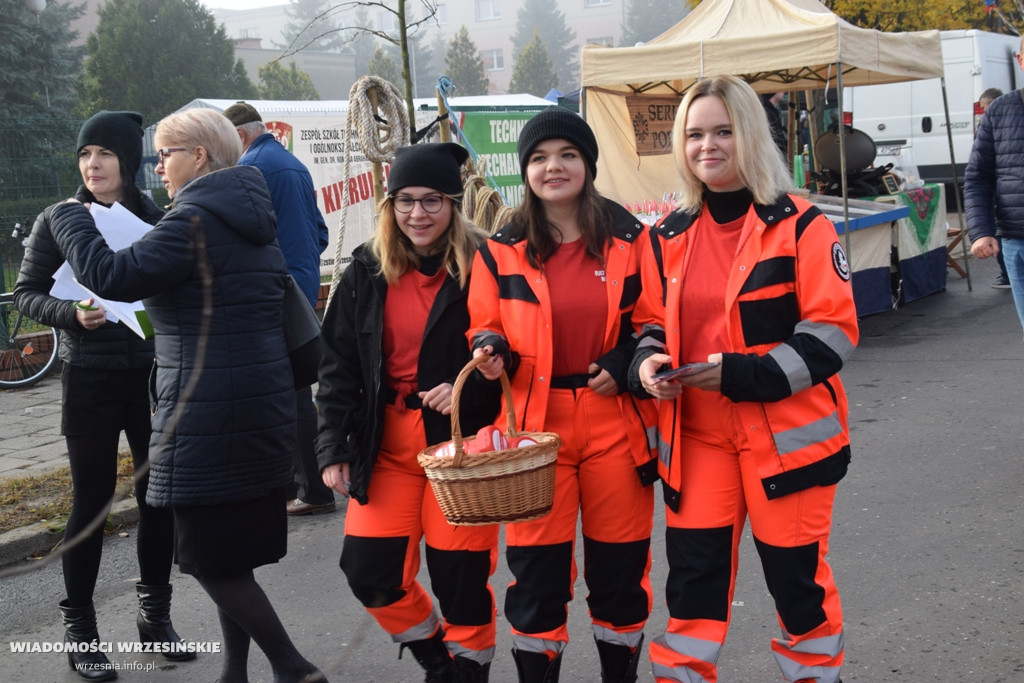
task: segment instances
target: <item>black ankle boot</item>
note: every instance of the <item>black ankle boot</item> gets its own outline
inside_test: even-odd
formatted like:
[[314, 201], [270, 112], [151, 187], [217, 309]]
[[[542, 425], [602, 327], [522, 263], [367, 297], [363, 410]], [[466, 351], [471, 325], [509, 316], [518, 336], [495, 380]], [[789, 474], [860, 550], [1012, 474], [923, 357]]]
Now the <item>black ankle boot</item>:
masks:
[[545, 652], [535, 652], [513, 649], [512, 653], [516, 666], [519, 683], [557, 683], [560, 675], [561, 653], [549, 660]]
[[[137, 624], [140, 642], [167, 643], [173, 647], [182, 642], [172, 625], [169, 614], [172, 589], [171, 585], [145, 585], [137, 583], [136, 586], [139, 605]], [[172, 661], [188, 661], [196, 658], [195, 652], [173, 650], [160, 652], [166, 659]]]
[[643, 634], [635, 649], [625, 645], [618, 645], [595, 639], [601, 665], [601, 683], [635, 683], [637, 679], [637, 672], [639, 660], [642, 652]]
[[[99, 639], [98, 634], [94, 606], [91, 602], [87, 607], [70, 607], [65, 599], [59, 605], [65, 630], [64, 643], [98, 643]], [[80, 677], [89, 681], [109, 681], [117, 678], [117, 673], [104, 653], [96, 647], [96, 651], [74, 652], [68, 650], [67, 655], [69, 666]]]
[[468, 658], [458, 655], [454, 657], [456, 676], [453, 680], [457, 683], [488, 683], [489, 677], [490, 662], [482, 664]]
[[408, 648], [421, 666], [426, 672], [425, 683], [452, 683], [456, 674], [454, 662], [443, 640], [444, 632], [440, 628], [429, 639], [402, 643], [400, 647], [399, 658], [403, 648]]

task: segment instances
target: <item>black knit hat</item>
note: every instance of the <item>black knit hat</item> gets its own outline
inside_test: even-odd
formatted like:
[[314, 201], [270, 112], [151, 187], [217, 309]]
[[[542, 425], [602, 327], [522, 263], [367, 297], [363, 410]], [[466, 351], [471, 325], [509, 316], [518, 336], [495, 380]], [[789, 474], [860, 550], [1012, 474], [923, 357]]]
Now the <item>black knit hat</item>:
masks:
[[257, 110], [251, 105], [243, 101], [239, 101], [226, 108], [222, 113], [236, 127], [252, 122], [263, 121]]
[[114, 152], [127, 170], [130, 177], [125, 181], [133, 181], [141, 165], [143, 127], [141, 114], [130, 111], [108, 111], [104, 110], [95, 114], [85, 122], [79, 132], [76, 152], [88, 145], [97, 145]]
[[469, 156], [468, 150], [455, 143], [422, 143], [402, 147], [396, 150], [387, 181], [388, 193], [392, 195], [402, 188], [411, 186], [428, 187], [450, 195], [462, 195], [463, 189], [460, 168]]
[[546, 140], [555, 138], [567, 140], [577, 147], [585, 158], [593, 177], [596, 177], [597, 170], [598, 146], [593, 131], [583, 118], [571, 111], [562, 107], [552, 106], [537, 113], [525, 124], [520, 133], [517, 148], [521, 170], [521, 177], [525, 179], [529, 156], [537, 145]]

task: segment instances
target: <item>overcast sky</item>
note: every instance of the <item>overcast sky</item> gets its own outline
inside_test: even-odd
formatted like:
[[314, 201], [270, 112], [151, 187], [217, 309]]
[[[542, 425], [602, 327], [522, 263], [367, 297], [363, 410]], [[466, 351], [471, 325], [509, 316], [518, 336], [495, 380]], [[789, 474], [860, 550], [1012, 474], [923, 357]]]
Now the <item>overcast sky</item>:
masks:
[[289, 4], [289, 0], [200, 0], [201, 3], [210, 9], [248, 9], [268, 6]]

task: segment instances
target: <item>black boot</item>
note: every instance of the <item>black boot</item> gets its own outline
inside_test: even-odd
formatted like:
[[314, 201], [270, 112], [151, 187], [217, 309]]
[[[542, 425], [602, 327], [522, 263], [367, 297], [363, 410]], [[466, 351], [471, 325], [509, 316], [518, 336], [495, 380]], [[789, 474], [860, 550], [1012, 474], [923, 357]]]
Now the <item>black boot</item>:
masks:
[[[137, 583], [136, 586], [139, 605], [137, 624], [140, 642], [166, 643], [174, 646], [182, 642], [172, 625], [169, 614], [172, 589], [171, 584], [159, 585], [145, 585]], [[188, 661], [196, 658], [196, 653], [182, 650], [160, 652], [166, 659], [172, 661]]]
[[475, 661], [465, 657], [456, 655], [454, 658], [456, 673], [455, 683], [488, 683], [489, 679], [489, 671], [491, 663], [480, 664]]
[[428, 639], [403, 643], [400, 647], [399, 658], [403, 648], [408, 648], [421, 666], [426, 672], [425, 683], [450, 683], [455, 680], [456, 671], [454, 662], [443, 640], [444, 633], [440, 628]]
[[559, 679], [561, 659], [561, 653], [549, 660], [547, 654], [514, 649], [512, 651], [517, 670], [519, 683], [557, 683]]
[[[64, 643], [98, 643], [99, 639], [98, 634], [94, 606], [91, 602], [87, 607], [76, 608], [68, 606], [66, 599], [59, 604], [65, 629]], [[69, 666], [83, 679], [91, 681], [109, 681], [117, 678], [117, 673], [104, 653], [97, 648], [95, 652], [67, 652]]]
[[601, 683], [635, 683], [637, 679], [637, 669], [642, 650], [643, 636], [642, 634], [640, 640], [635, 648], [631, 648], [625, 645], [618, 645], [595, 639], [601, 664]]

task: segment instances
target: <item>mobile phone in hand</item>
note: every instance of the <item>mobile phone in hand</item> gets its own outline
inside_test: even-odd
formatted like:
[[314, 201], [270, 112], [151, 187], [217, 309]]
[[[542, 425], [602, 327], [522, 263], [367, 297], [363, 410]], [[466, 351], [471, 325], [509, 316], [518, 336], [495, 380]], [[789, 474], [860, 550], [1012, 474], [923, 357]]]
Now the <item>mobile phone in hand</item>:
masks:
[[693, 375], [719, 365], [719, 362], [695, 362], [682, 365], [682, 366], [670, 369], [656, 373], [652, 376], [651, 381], [654, 384], [680, 377]]

